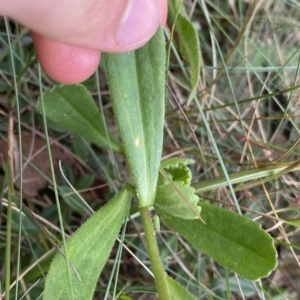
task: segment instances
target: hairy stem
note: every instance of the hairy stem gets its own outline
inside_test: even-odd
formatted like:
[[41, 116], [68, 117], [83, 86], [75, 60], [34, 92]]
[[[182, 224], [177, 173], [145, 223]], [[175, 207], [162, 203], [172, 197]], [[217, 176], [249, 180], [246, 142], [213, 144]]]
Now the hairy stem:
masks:
[[171, 296], [168, 287], [167, 283], [166, 274], [163, 269], [163, 267], [160, 259], [159, 252], [155, 236], [155, 233], [149, 210], [147, 207], [140, 208], [140, 212], [144, 228], [145, 233], [145, 237], [147, 248], [148, 254], [150, 259], [151, 265], [155, 280], [157, 290], [159, 297], [159, 299], [164, 300], [171, 300]]

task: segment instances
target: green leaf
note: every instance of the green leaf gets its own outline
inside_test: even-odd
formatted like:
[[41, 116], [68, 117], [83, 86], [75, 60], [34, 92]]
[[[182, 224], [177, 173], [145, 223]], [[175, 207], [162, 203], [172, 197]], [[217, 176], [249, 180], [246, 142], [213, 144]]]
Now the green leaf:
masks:
[[195, 194], [195, 189], [190, 186], [192, 176], [191, 171], [187, 166], [187, 164], [191, 164], [195, 162], [191, 159], [173, 157], [162, 162], [160, 172], [154, 207], [164, 211], [176, 217], [187, 219], [194, 219], [199, 218], [199, 214], [201, 210], [201, 207], [197, 206], [199, 199]]
[[197, 219], [193, 220], [186, 220], [181, 218], [177, 218], [161, 210], [157, 209], [158, 213], [168, 226], [176, 231], [195, 247], [210, 256], [219, 263], [237, 273], [245, 279], [254, 281], [269, 275], [271, 271], [275, 269], [277, 265], [277, 254], [273, 240], [270, 235], [260, 228], [260, 225], [245, 217], [233, 212], [203, 202], [201, 205], [202, 210], [201, 215], [206, 224]]
[[87, 207], [82, 201], [78, 195], [68, 186], [62, 186], [61, 188], [60, 186], [59, 193], [60, 195], [70, 208], [77, 212], [81, 215], [84, 215], [90, 213], [90, 211]]
[[153, 227], [155, 231], [155, 232], [159, 232], [160, 230], [160, 221], [158, 216], [156, 215], [154, 215], [153, 220]]
[[81, 175], [76, 182], [75, 181], [74, 188], [77, 190], [82, 190], [87, 189], [91, 187], [95, 180], [95, 176], [90, 174], [85, 174]]
[[179, 37], [180, 51], [182, 55], [189, 63], [191, 68], [190, 73], [191, 77], [190, 79], [191, 87], [191, 91], [188, 99], [188, 103], [190, 103], [197, 92], [197, 88], [200, 77], [200, 45], [198, 35], [196, 30], [194, 26], [190, 20], [185, 16], [184, 10], [182, 4], [180, 8], [178, 15], [176, 19], [176, 13], [178, 9], [180, 1], [168, 1], [170, 14], [169, 13], [169, 18], [172, 23], [176, 22], [175, 27], [175, 31]]
[[288, 220], [290, 225], [292, 225], [296, 227], [300, 227], [300, 220], [298, 219], [290, 219], [292, 220]]
[[182, 55], [186, 58], [189, 63], [191, 68], [190, 71], [191, 78], [190, 79], [191, 87], [191, 91], [188, 100], [188, 104], [190, 103], [196, 94], [197, 90], [198, 83], [200, 78], [200, 46], [198, 37], [197, 32], [195, 28], [189, 19], [179, 14], [175, 28], [179, 35], [180, 48]]
[[172, 300], [183, 300], [181, 299], [188, 300], [196, 300], [197, 298], [190, 292], [176, 281], [167, 275], [166, 276], [167, 282], [169, 290], [172, 296]]
[[[256, 287], [253, 283], [253, 282], [239, 278], [235, 276], [232, 276], [228, 281], [228, 287], [227, 285], [224, 279], [225, 278], [220, 278], [213, 280], [212, 285], [218, 287], [218, 289], [224, 293], [226, 293], [229, 287], [231, 293], [235, 293], [241, 297], [243, 299], [248, 299], [255, 296], [257, 292]], [[270, 299], [274, 300], [273, 298]]]
[[184, 15], [185, 13], [184, 7], [182, 1], [183, 0], [175, 0], [171, 1], [168, 1], [168, 19], [172, 24], [176, 18], [176, 15], [179, 14]]
[[[68, 258], [70, 263], [68, 267], [71, 275], [71, 283], [76, 300], [87, 300], [92, 299], [95, 287], [99, 276], [107, 260], [126, 215], [130, 202], [130, 196], [125, 187], [123, 190], [96, 213], [83, 225], [77, 230], [67, 243]], [[43, 300], [59, 300], [72, 299], [69, 286], [66, 260], [62, 255], [57, 254], [52, 263], [46, 280]]]
[[[170, 178], [174, 181], [181, 182], [185, 185], [189, 186], [191, 182], [192, 177], [191, 170], [186, 166], [189, 164], [193, 164], [194, 160], [193, 159], [183, 158], [174, 157], [169, 159], [162, 161], [161, 166], [164, 170], [165, 169]], [[163, 182], [167, 183], [169, 182], [165, 179], [159, 178], [160, 183], [163, 184]], [[161, 173], [159, 177], [163, 177]]]
[[[122, 152], [122, 147], [109, 132], [107, 132], [104, 125], [105, 121], [101, 115], [95, 103], [87, 89], [82, 85], [61, 85], [55, 87], [50, 91], [45, 92], [43, 96], [46, 116], [48, 119], [58, 124], [67, 130], [92, 142], [101, 147], [108, 149], [112, 148], [113, 151]], [[36, 107], [40, 111], [42, 110], [40, 97]]]
[[199, 199], [194, 193], [195, 191], [192, 187], [186, 186], [181, 182], [173, 182], [172, 184], [168, 184], [158, 187], [157, 190], [154, 206], [157, 210], [161, 211], [162, 210], [176, 217], [186, 219], [197, 219], [202, 207], [197, 206]]
[[190, 164], [194, 164], [194, 160], [189, 158], [175, 157], [173, 157], [162, 161], [161, 164], [161, 166], [165, 169], [172, 169], [179, 168], [183, 166], [186, 166]]
[[154, 37], [142, 48], [133, 52], [122, 54], [104, 54], [107, 77], [109, 83], [115, 116], [120, 134], [123, 142], [126, 155], [134, 179], [136, 184], [139, 203], [140, 207], [147, 207], [152, 205], [154, 201], [162, 149], [163, 135], [165, 85], [165, 43], [163, 33], [160, 27]]
[[88, 146], [87, 148], [87, 142], [83, 138], [76, 135], [74, 135], [73, 142], [73, 148], [75, 153], [77, 157], [81, 159], [82, 161], [87, 162], [90, 155], [90, 151]]

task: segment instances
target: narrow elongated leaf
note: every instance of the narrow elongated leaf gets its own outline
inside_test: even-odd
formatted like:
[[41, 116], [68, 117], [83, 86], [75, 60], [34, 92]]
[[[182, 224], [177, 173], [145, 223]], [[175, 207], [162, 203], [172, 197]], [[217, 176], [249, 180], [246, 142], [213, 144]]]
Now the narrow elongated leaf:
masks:
[[142, 48], [136, 51], [123, 54], [104, 54], [105, 66], [111, 94], [115, 116], [123, 143], [126, 156], [136, 184], [139, 201], [139, 206], [144, 207], [150, 206], [154, 203], [155, 192], [160, 163], [162, 147], [163, 137], [164, 105], [165, 91], [164, 85], [165, 77], [165, 44], [162, 30], [160, 27], [154, 37]]
[[172, 24], [176, 18], [176, 15], [179, 14], [184, 15], [185, 13], [184, 4], [183, 6], [182, 0], [175, 0], [171, 1], [168, 1], [168, 19]]
[[[58, 124], [65, 129], [72, 132], [101, 147], [108, 149], [111, 147], [113, 151], [122, 152], [122, 147], [110, 133], [105, 130], [104, 121], [97, 107], [88, 90], [82, 85], [61, 85], [55, 87], [50, 91], [45, 92], [43, 96], [44, 97], [45, 113], [48, 119]], [[42, 108], [40, 99], [36, 107], [40, 112]]]
[[[284, 173], [295, 171], [299, 171], [300, 169], [299, 165], [295, 165], [299, 162], [295, 161], [283, 163], [272, 163], [268, 165], [241, 171], [229, 175], [230, 180], [232, 184], [236, 184], [241, 183], [244, 185], [239, 185], [234, 189], [237, 191], [254, 186], [259, 181], [261, 184], [260, 178], [264, 178], [263, 182], [267, 182], [272, 179], [273, 180], [275, 176], [279, 177]], [[207, 180], [204, 180], [192, 186], [196, 189], [196, 194], [199, 194], [219, 188], [228, 186], [227, 180], [225, 176], [221, 176]], [[242, 183], [248, 182], [253, 180], [257, 181], [248, 185], [250, 186], [246, 186]], [[294, 165], [293, 169], [290, 167]]]
[[189, 291], [177, 282], [172, 278], [168, 276], [166, 276], [168, 287], [170, 292], [172, 296], [172, 300], [196, 300], [197, 298]]
[[198, 83], [200, 78], [200, 48], [199, 39], [196, 30], [190, 20], [184, 16], [179, 15], [177, 21], [176, 28], [177, 33], [178, 32], [180, 37], [180, 41], [181, 51], [183, 55], [188, 61], [190, 65], [190, 75], [191, 91], [188, 100], [188, 105], [192, 100], [195, 95], [196, 95]]
[[191, 70], [190, 73], [191, 77], [190, 80], [191, 86], [191, 90], [190, 95], [188, 99], [189, 104], [195, 95], [197, 90], [197, 86], [200, 78], [200, 45], [198, 35], [196, 30], [194, 26], [190, 20], [186, 17], [182, 4], [179, 10], [179, 13], [176, 20], [176, 14], [180, 1], [180, 0], [174, 1], [169, 1], [169, 18], [171, 23], [176, 22], [175, 30], [179, 37], [179, 44], [181, 53], [190, 65]]
[[186, 220], [181, 218], [177, 218], [161, 210], [157, 209], [159, 214], [168, 226], [175, 230], [194, 246], [214, 259], [219, 263], [237, 273], [245, 279], [255, 281], [262, 277], [268, 276], [273, 269], [277, 266], [277, 253], [272, 239], [269, 234], [262, 230], [258, 224], [247, 218], [236, 213], [211, 205], [204, 203], [199, 204], [202, 208], [201, 215], [206, 224], [197, 219], [195, 220]]
[[[130, 201], [130, 196], [125, 188], [107, 204], [96, 213], [83, 225], [77, 230], [67, 243], [67, 247], [73, 294], [76, 300], [87, 300], [92, 299], [95, 287], [99, 276], [108, 258], [129, 207]], [[52, 263], [46, 280], [43, 300], [59, 300], [72, 299], [68, 281], [67, 266], [65, 258], [61, 255], [57, 254]]]

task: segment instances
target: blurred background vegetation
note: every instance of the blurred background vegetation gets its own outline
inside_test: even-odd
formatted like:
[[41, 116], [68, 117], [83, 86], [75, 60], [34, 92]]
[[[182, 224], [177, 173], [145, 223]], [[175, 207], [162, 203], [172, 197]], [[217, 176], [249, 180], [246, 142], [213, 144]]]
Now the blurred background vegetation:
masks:
[[[192, 167], [194, 184], [223, 174], [206, 128], [199, 113], [200, 104], [229, 174], [279, 162], [285, 162], [287, 166], [299, 159], [299, 119], [300, 97], [299, 91], [300, 33], [300, 5], [298, 1], [288, 0], [261, 0], [199, 1], [184, 0], [185, 11], [198, 32], [201, 49], [201, 72], [197, 90], [197, 100], [187, 105], [189, 93], [189, 65], [176, 46], [181, 37], [175, 37], [168, 73], [168, 90], [166, 102], [165, 136], [163, 152], [164, 158], [177, 156], [193, 158], [196, 162]], [[0, 180], [2, 202], [0, 208], [0, 265], [4, 266], [5, 258], [8, 184], [5, 177], [8, 137], [15, 138], [15, 149], [20, 149], [20, 140], [24, 157], [21, 195], [17, 153], [15, 157], [14, 178], [15, 193], [12, 220], [11, 282], [13, 283], [11, 299], [41, 299], [46, 274], [61, 237], [43, 126], [42, 117], [35, 109], [40, 87], [45, 91], [50, 89], [56, 84], [44, 74], [39, 81], [37, 62], [31, 38], [27, 29], [11, 22], [8, 29], [1, 18], [0, 27], [0, 158], [1, 171]], [[294, 171], [277, 176], [267, 183], [254, 186], [248, 185], [235, 193], [243, 213], [258, 222], [274, 237], [279, 259], [278, 268], [258, 285], [239, 278], [187, 244], [183, 239], [177, 236], [162, 225], [158, 238], [163, 263], [167, 272], [201, 299], [300, 299], [299, 249], [300, 245], [299, 222], [300, 195], [299, 190], [299, 172]], [[60, 202], [65, 232], [69, 236], [90, 216], [90, 212], [82, 202], [79, 194], [95, 211], [111, 198], [128, 178], [124, 157], [100, 148], [48, 121], [48, 126], [54, 167], [58, 181]], [[154, 281], [133, 255], [124, 249], [117, 281], [119, 290], [124, 289], [120, 299], [154, 299]], [[95, 98], [97, 106], [99, 97], [96, 86], [100, 85], [102, 106], [107, 127], [118, 137], [105, 77], [100, 64], [99, 73], [83, 83]], [[142, 230], [137, 212], [136, 202], [132, 205], [125, 243], [147, 267], [149, 263], [141, 237]], [[232, 198], [227, 187], [223, 187], [200, 194], [202, 199], [220, 203], [225, 208], [234, 209]], [[116, 263], [114, 250], [100, 279], [94, 299], [104, 299], [111, 270]], [[275, 210], [282, 219], [294, 221], [294, 226], [286, 224], [275, 226], [269, 216], [275, 216]], [[0, 271], [0, 293], [4, 292], [4, 267]], [[23, 203], [21, 219], [19, 212], [21, 198]], [[10, 51], [12, 51], [15, 70], [13, 70]], [[14, 291], [18, 277], [18, 293]], [[78, 194], [71, 189], [69, 183], [74, 187]], [[10, 37], [11, 47], [7, 44]], [[59, 160], [62, 166], [59, 171]]]

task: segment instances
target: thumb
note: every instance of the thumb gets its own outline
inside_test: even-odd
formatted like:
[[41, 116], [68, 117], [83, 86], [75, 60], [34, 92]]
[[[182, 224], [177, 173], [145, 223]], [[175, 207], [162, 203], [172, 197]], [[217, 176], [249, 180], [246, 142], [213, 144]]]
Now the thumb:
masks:
[[8, 16], [28, 27], [32, 30], [32, 35], [40, 64], [46, 73], [55, 80], [62, 83], [71, 84], [83, 81], [93, 74], [98, 67], [101, 51], [114, 52], [124, 52], [133, 50], [145, 44], [154, 34], [159, 22], [164, 26], [167, 15], [167, 0], [45, 0], [41, 1], [31, 0], [0, 0], [0, 13]]
[[156, 30], [161, 18], [160, 5], [161, 0], [45, 0], [41, 1], [31, 0], [0, 0], [0, 12], [14, 19], [40, 35], [44, 36], [62, 43], [105, 52], [121, 52], [133, 50], [143, 45], [149, 40]]

